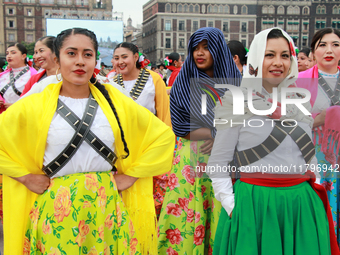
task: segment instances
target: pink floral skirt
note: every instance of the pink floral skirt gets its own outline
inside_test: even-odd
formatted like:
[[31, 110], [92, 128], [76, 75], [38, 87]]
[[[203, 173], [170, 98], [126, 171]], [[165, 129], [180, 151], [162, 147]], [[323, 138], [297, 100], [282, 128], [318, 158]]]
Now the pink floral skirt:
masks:
[[209, 156], [200, 153], [199, 148], [203, 143], [203, 141], [191, 141], [180, 137], [178, 142], [172, 169], [170, 174], [167, 188], [159, 221], [159, 254], [169, 254], [173, 255], [192, 254], [212, 254], [216, 230], [221, 210], [221, 203], [215, 199], [211, 181], [205, 173], [197, 170], [196, 166], [202, 167], [206, 166]]

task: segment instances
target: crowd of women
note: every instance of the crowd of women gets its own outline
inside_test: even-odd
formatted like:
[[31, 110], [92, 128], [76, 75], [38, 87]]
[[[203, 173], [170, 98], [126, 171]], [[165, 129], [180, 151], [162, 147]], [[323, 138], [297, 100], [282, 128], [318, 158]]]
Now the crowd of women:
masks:
[[[179, 54], [173, 52], [165, 59], [171, 73], [168, 78], [169, 91], [160, 75], [146, 68], [148, 61], [135, 45], [125, 42], [118, 44], [114, 51], [112, 62], [115, 68], [106, 78], [95, 72], [98, 44], [95, 33], [81, 27], [62, 31], [57, 37], [42, 37], [35, 43], [34, 56], [37, 64], [42, 68], [38, 72], [27, 64], [25, 47], [19, 43], [9, 46], [6, 51], [7, 69], [0, 74], [0, 163], [4, 240], [4, 254], [105, 254], [167, 254], [171, 255], [222, 254], [235, 255], [304, 254], [319, 255], [339, 254], [339, 184], [337, 174], [340, 163], [339, 151], [340, 143], [340, 83], [338, 63], [340, 59], [340, 31], [329, 28], [319, 30], [313, 37], [310, 50], [304, 49], [296, 54], [294, 42], [286, 32], [279, 28], [267, 29], [256, 35], [247, 53], [238, 42], [225, 42], [223, 33], [217, 28], [200, 28], [189, 39], [187, 57], [183, 63]], [[245, 97], [243, 115], [233, 115], [234, 100], [233, 89], [227, 90], [221, 84], [233, 85]], [[289, 104], [281, 113], [281, 94], [288, 89], [287, 98], [302, 101], [300, 105]], [[261, 110], [272, 109], [272, 114], [258, 115], [252, 113], [253, 108]], [[312, 114], [306, 116], [301, 110], [302, 106]], [[259, 128], [250, 123], [259, 121], [263, 123]], [[211, 171], [225, 168], [237, 171]], [[207, 107], [202, 111], [203, 97]], [[310, 101], [305, 100], [310, 93]]]

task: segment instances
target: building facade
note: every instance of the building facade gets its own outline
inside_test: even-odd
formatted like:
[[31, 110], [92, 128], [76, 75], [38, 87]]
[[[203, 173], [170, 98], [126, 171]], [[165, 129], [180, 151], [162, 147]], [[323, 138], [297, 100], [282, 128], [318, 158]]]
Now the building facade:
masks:
[[317, 30], [327, 27], [331, 27], [340, 29], [340, 0], [244, 0], [237, 1], [233, 0], [216, 0], [200, 2], [192, 0], [151, 0], [143, 6], [143, 24], [142, 41], [144, 51], [152, 62], [162, 62], [163, 58], [172, 52], [178, 52], [184, 59], [186, 55], [187, 46], [190, 35], [200, 27], [216, 27], [223, 31], [226, 41], [233, 40], [237, 40], [242, 42], [244, 46], [248, 48], [255, 34], [265, 29], [277, 26], [285, 30], [293, 39], [298, 48], [309, 47], [313, 36]]
[[34, 42], [39, 38], [46, 35], [46, 18], [73, 19], [104, 19], [108, 20], [117, 19], [122, 20], [122, 13], [117, 13], [115, 17], [112, 11], [112, 4], [111, 0], [103, 0], [99, 1], [93, 0], [0, 0], [2, 2], [1, 7], [2, 9], [0, 13], [3, 22], [0, 22], [0, 55], [4, 56], [6, 48], [11, 44], [17, 42], [24, 42], [29, 43]]
[[177, 0], [170, 1], [164, 0], [151, 0], [143, 6], [143, 32], [142, 36], [143, 50], [154, 65], [163, 61], [164, 58], [172, 52], [176, 52], [180, 54], [184, 60], [187, 54], [187, 45], [191, 34], [201, 27], [216, 27], [223, 31], [226, 40], [240, 40], [247, 48], [256, 33], [256, 13], [257, 9], [256, 0], [241, 1], [231, 0], [232, 1], [218, 0], [206, 1], [199, 3], [194, 0], [186, 0], [185, 2]]

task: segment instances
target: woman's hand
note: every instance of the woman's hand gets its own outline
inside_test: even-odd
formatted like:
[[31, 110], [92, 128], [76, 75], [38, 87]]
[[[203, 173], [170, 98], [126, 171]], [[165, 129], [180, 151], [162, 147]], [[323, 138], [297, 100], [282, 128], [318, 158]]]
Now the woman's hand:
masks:
[[13, 178], [14, 179], [26, 186], [29, 190], [37, 194], [42, 194], [46, 191], [50, 184], [50, 179], [48, 176], [40, 174], [29, 174], [21, 177]]
[[122, 174], [116, 174], [118, 175], [114, 175], [114, 178], [119, 192], [123, 191], [129, 188], [135, 183], [138, 178]]
[[213, 149], [214, 139], [207, 139], [209, 140], [204, 140], [204, 143], [199, 147], [200, 151], [202, 154], [206, 154], [210, 155], [211, 153], [212, 147]]
[[324, 109], [322, 112], [315, 117], [313, 125], [313, 128], [323, 125], [325, 122], [326, 113], [327, 109]]
[[12, 103], [4, 103], [4, 106], [7, 110], [8, 107], [12, 105]]

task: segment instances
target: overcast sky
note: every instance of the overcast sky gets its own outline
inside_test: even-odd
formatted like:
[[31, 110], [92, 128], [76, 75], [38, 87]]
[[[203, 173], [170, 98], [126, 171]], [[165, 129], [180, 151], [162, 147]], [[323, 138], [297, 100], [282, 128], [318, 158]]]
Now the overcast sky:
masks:
[[142, 6], [150, 0], [112, 0], [113, 7], [113, 11], [122, 12], [123, 12], [124, 16], [124, 24], [127, 25], [127, 20], [130, 16], [132, 20], [132, 25], [136, 27], [138, 23], [139, 24], [142, 24], [142, 19], [143, 15]]

